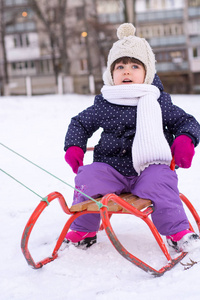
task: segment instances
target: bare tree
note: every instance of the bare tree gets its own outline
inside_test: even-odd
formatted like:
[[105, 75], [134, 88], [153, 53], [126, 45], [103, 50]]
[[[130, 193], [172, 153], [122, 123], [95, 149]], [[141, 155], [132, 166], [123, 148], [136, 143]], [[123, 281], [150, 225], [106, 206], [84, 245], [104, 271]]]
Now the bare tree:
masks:
[[9, 93], [8, 85], [9, 85], [8, 67], [7, 55], [6, 51], [5, 40], [5, 22], [4, 5], [4, 0], [0, 0], [0, 44], [2, 49], [3, 63], [3, 79], [2, 77], [3, 85], [3, 91], [4, 95], [8, 95]]
[[[69, 74], [69, 64], [67, 52], [67, 45], [66, 22], [66, 16], [67, 0], [58, 0], [54, 1], [44, 0], [43, 1], [39, 0], [29, 0], [29, 2], [36, 15], [43, 25], [48, 37], [51, 51], [51, 55], [53, 67], [55, 78], [57, 83], [58, 74], [61, 72], [67, 75]], [[59, 59], [61, 63], [58, 63], [58, 59]]]

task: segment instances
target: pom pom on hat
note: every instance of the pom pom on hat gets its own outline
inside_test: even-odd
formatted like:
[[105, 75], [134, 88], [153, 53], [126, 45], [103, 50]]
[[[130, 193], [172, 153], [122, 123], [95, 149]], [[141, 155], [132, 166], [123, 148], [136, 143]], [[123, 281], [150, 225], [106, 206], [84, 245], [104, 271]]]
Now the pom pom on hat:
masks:
[[118, 28], [117, 31], [117, 35], [118, 39], [123, 39], [125, 37], [132, 36], [130, 35], [134, 36], [136, 31], [135, 26], [134, 28], [133, 24], [129, 23], [123, 23], [125, 24], [121, 24]]
[[129, 57], [134, 58], [140, 60], [144, 64], [146, 73], [144, 84], [152, 84], [156, 72], [155, 65], [155, 56], [148, 42], [143, 38], [135, 36], [136, 28], [130, 23], [124, 23], [119, 26], [117, 30], [117, 36], [119, 40], [115, 42], [110, 50], [108, 57], [107, 64], [107, 68], [103, 75], [103, 80], [105, 85], [114, 85], [114, 84], [111, 72], [111, 66], [114, 61], [120, 58], [125, 57]]

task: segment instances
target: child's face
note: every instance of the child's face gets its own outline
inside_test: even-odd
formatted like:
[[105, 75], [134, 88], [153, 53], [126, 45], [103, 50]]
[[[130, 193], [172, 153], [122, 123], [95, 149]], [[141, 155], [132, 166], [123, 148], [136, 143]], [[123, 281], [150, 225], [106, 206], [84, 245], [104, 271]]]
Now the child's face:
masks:
[[126, 64], [122, 63], [124, 62], [120, 62], [115, 65], [112, 76], [113, 76], [114, 85], [131, 84], [140, 84], [144, 83], [146, 73], [144, 67], [141, 65], [134, 62], [129, 62]]

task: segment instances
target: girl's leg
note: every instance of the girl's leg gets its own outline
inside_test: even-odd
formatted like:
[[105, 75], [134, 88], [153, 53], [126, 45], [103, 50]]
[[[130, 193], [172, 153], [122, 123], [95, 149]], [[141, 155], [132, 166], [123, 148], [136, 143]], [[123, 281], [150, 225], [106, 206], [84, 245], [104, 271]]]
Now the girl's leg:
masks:
[[[75, 187], [87, 195], [96, 198], [104, 195], [110, 193], [114, 193], [119, 194], [123, 192], [128, 192], [128, 180], [113, 168], [107, 164], [95, 162], [90, 165], [87, 165], [79, 168], [77, 176], [75, 178]], [[87, 232], [91, 232], [98, 231], [99, 227], [100, 219], [100, 214], [88, 214], [79, 217], [71, 225], [70, 229], [77, 231]], [[79, 203], [88, 200], [88, 198], [75, 190], [73, 204]]]
[[170, 169], [167, 165], [151, 165], [145, 169], [137, 179], [136, 183], [132, 183], [131, 192], [141, 198], [150, 199], [153, 203], [154, 207], [154, 211], [152, 214], [152, 220], [154, 224], [158, 230], [160, 234], [165, 235], [171, 235], [181, 231], [189, 228], [189, 223], [183, 207], [182, 201], [180, 200], [179, 193], [177, 186], [178, 179], [176, 173]]

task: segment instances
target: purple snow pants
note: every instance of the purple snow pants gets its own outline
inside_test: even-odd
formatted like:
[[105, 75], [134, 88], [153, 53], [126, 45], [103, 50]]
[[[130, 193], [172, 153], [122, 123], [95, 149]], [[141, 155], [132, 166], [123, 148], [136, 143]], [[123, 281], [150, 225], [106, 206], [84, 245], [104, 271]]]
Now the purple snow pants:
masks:
[[[129, 192], [141, 198], [149, 199], [153, 202], [154, 210], [152, 214], [152, 220], [161, 235], [170, 235], [189, 228], [189, 223], [179, 196], [179, 192], [177, 186], [177, 176], [175, 172], [170, 169], [167, 165], [151, 165], [147, 168], [138, 176], [125, 177], [109, 165], [104, 163], [95, 162], [93, 163], [79, 168], [77, 176], [75, 178], [75, 185], [77, 189], [94, 198], [110, 193], [119, 194]], [[100, 222], [100, 214], [88, 214], [79, 217], [72, 223], [71, 228], [73, 230], [88, 232], [98, 231]], [[75, 191], [73, 204], [75, 204], [87, 200], [87, 198], [79, 192]]]

